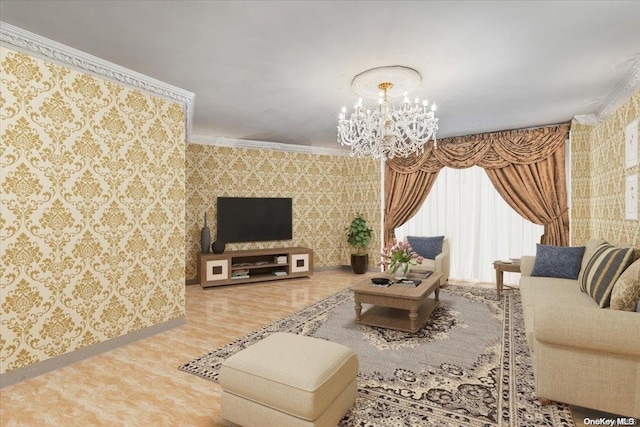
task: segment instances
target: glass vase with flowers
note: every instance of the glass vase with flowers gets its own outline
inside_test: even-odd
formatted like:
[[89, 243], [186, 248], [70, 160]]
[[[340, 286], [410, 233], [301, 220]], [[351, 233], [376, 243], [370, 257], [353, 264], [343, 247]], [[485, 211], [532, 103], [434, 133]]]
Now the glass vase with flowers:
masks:
[[408, 242], [398, 241], [394, 238], [393, 241], [388, 243], [381, 255], [381, 261], [377, 264], [380, 266], [385, 266], [391, 274], [394, 274], [397, 280], [406, 279], [411, 267], [422, 263], [424, 258], [416, 253]]

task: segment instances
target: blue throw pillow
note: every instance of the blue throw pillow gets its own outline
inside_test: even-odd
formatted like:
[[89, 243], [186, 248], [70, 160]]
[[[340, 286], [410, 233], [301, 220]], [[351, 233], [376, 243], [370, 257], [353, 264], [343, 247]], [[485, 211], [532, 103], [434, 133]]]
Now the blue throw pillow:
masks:
[[537, 248], [535, 262], [531, 276], [577, 279], [581, 268], [581, 264], [585, 249], [584, 246], [577, 247], [555, 246], [551, 246], [536, 244]]
[[434, 259], [442, 252], [442, 248], [444, 236], [427, 237], [407, 236], [407, 240], [408, 242], [416, 253], [426, 259]]

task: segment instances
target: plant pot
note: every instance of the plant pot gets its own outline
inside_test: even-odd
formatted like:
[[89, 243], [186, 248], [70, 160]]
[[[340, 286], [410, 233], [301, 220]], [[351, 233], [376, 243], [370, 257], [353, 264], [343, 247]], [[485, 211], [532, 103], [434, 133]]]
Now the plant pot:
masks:
[[369, 258], [368, 254], [351, 254], [351, 265], [352, 269], [355, 274], [363, 274], [367, 272], [368, 268], [368, 258]]

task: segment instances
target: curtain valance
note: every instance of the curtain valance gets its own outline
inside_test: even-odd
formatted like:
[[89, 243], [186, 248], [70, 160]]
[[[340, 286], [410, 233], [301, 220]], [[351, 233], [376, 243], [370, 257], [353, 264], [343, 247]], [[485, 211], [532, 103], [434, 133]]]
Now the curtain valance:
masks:
[[486, 169], [496, 169], [505, 167], [511, 164], [531, 164], [546, 159], [560, 147], [563, 147], [569, 130], [569, 123], [548, 127], [525, 130], [515, 130], [459, 137], [446, 138], [438, 141], [438, 146], [434, 149], [431, 144], [427, 147], [422, 155], [405, 158], [399, 157], [387, 160], [387, 168], [401, 174], [410, 174], [421, 170], [425, 172], [436, 172], [445, 166], [458, 169], [471, 167], [476, 165]]

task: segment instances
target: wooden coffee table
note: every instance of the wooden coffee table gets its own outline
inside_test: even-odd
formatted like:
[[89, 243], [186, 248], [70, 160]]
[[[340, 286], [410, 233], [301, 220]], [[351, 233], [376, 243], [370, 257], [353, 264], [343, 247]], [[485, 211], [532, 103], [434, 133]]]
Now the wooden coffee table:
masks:
[[[422, 282], [418, 287], [412, 287], [396, 284], [386, 287], [372, 285], [370, 277], [352, 287], [354, 294], [356, 317], [356, 323], [415, 333], [422, 327], [439, 302], [439, 294], [441, 273], [435, 273], [427, 278], [421, 278]], [[362, 313], [362, 303], [374, 305]], [[392, 276], [377, 275], [373, 277], [387, 277], [392, 280]], [[434, 298], [428, 297], [434, 292]]]

